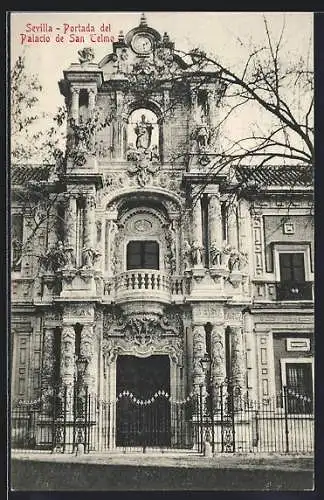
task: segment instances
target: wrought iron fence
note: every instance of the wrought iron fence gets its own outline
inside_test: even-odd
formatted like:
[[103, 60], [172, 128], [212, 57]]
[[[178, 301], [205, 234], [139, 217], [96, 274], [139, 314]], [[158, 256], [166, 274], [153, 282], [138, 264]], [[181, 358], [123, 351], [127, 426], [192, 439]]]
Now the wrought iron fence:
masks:
[[221, 385], [209, 395], [191, 394], [182, 400], [174, 400], [165, 390], [158, 391], [149, 398], [141, 398], [126, 390], [119, 394], [114, 401], [104, 401], [86, 393], [81, 401], [75, 397], [71, 406], [66, 389], [44, 402], [29, 403], [21, 402], [11, 410], [11, 448], [46, 450], [63, 453], [76, 452], [79, 448], [86, 453], [93, 451], [119, 450], [126, 452], [151, 449], [166, 450], [185, 450], [203, 453], [208, 441], [214, 453], [232, 453], [236, 452], [249, 453], [312, 453], [314, 449], [314, 419], [312, 398], [296, 388], [286, 388], [276, 396], [265, 398], [261, 401], [251, 401], [230, 385]]

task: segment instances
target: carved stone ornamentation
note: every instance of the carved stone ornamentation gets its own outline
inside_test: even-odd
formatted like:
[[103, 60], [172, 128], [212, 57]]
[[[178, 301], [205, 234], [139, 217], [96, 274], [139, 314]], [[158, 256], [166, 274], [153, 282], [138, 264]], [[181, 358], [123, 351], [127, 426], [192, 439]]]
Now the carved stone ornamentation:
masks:
[[79, 50], [78, 53], [80, 65], [81, 64], [91, 63], [95, 57], [93, 48], [91, 47], [84, 47], [84, 48]]
[[197, 267], [202, 267], [203, 263], [203, 252], [204, 248], [203, 247], [199, 242], [195, 240], [192, 244], [191, 247], [191, 256], [193, 265]]
[[141, 357], [146, 357], [158, 354], [167, 354], [177, 365], [182, 366], [183, 362], [182, 354], [183, 350], [183, 343], [182, 339], [176, 338], [172, 339], [168, 338], [151, 338], [141, 341], [136, 338], [129, 338], [125, 339], [103, 339], [103, 351], [106, 362], [108, 365], [115, 361], [118, 354], [125, 353], [131, 353], [134, 355]]
[[167, 227], [165, 231], [165, 238], [167, 246], [167, 250], [165, 256], [165, 261], [166, 269], [172, 274], [174, 274], [176, 270], [177, 259], [176, 258], [176, 232], [174, 228], [174, 221], [172, 221]]
[[54, 246], [50, 248], [45, 254], [39, 258], [41, 269], [43, 271], [47, 271], [55, 273], [60, 269], [61, 269], [68, 265], [70, 260], [71, 256], [67, 250], [64, 246], [62, 241], [58, 241]]
[[74, 361], [75, 343], [75, 333], [74, 328], [69, 326], [65, 326], [62, 330], [61, 345], [61, 378], [63, 383], [68, 384], [73, 382], [75, 367]]
[[55, 356], [55, 340], [54, 336], [55, 334], [54, 329], [46, 328], [43, 335], [43, 345], [42, 368], [42, 379], [41, 383], [42, 387], [42, 395], [45, 390], [53, 384]]
[[206, 352], [206, 337], [205, 330], [203, 326], [195, 326], [193, 333], [193, 387], [195, 393], [199, 393], [199, 389], [200, 385], [205, 385], [205, 375], [202, 367], [200, 361], [204, 356]]
[[231, 327], [231, 339], [232, 361], [232, 379], [234, 387], [238, 388], [239, 392], [243, 394], [245, 387], [245, 359], [243, 349], [243, 337], [241, 328], [235, 327]]
[[211, 353], [212, 357], [211, 372], [212, 379], [215, 386], [219, 385], [224, 382], [226, 375], [225, 352], [225, 330], [223, 325], [214, 327], [211, 333]]
[[83, 246], [82, 253], [82, 267], [85, 268], [92, 269], [94, 265], [98, 260], [100, 256], [100, 253], [96, 250], [92, 248], [84, 247]]
[[159, 163], [160, 161], [159, 156], [156, 145], [151, 148], [145, 149], [135, 149], [130, 147], [127, 153], [127, 160], [133, 163], [128, 166], [128, 173], [132, 176], [136, 176], [136, 179], [139, 185], [143, 187], [148, 184], [152, 183], [153, 176], [159, 171], [160, 167]]
[[221, 250], [219, 247], [217, 242], [212, 242], [211, 246], [210, 247], [210, 255], [211, 265], [214, 267], [220, 267], [221, 265]]

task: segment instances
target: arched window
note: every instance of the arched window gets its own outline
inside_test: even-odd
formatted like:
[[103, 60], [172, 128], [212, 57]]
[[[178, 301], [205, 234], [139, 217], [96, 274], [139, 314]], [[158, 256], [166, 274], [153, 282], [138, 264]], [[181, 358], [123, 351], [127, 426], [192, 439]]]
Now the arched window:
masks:
[[155, 241], [147, 241], [149, 240], [141, 241], [130, 241], [127, 246], [127, 270], [138, 269], [150, 269], [159, 270], [159, 244]]

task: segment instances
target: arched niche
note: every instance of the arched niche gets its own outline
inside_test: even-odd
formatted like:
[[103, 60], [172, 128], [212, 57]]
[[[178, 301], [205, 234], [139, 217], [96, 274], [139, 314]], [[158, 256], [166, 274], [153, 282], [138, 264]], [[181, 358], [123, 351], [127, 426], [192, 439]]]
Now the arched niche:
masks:
[[163, 153], [163, 133], [161, 120], [162, 116], [162, 111], [158, 105], [152, 101], [135, 101], [129, 105], [129, 113], [127, 121], [127, 139], [126, 158], [128, 159], [133, 157], [134, 152], [143, 152], [147, 151], [152, 153], [152, 158], [156, 161], [162, 161]]

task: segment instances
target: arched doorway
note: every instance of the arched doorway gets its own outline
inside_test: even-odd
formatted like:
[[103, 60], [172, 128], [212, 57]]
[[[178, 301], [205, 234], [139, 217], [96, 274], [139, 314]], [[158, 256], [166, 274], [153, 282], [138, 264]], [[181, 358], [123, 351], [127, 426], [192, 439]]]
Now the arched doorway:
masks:
[[116, 376], [116, 392], [117, 396], [116, 417], [116, 446], [127, 446], [171, 446], [171, 415], [169, 398], [164, 396], [163, 392], [170, 395], [170, 361], [168, 355], [156, 355], [143, 358], [130, 355], [121, 355], [117, 357]]

